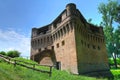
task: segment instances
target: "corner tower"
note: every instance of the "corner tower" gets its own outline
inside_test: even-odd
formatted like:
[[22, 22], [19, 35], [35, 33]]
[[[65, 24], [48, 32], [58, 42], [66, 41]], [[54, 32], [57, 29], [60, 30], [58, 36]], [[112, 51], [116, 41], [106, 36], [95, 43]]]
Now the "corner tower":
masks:
[[67, 16], [74, 15], [76, 10], [76, 5], [72, 3], [66, 5], [66, 9], [67, 13], [66, 12]]

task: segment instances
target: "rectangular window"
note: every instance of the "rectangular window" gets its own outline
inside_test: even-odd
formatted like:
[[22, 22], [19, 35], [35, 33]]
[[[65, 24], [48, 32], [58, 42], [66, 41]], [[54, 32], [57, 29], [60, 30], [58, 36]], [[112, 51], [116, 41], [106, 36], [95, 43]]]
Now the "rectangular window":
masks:
[[62, 46], [65, 45], [65, 41], [62, 41]]
[[41, 48], [40, 47], [39, 52], [41, 52]]
[[53, 49], [51, 50], [54, 50], [54, 46], [50, 47]]
[[100, 50], [100, 46], [98, 46], [98, 50]]
[[46, 50], [47, 50], [46, 46], [45, 49]]
[[59, 47], [59, 43], [58, 42], [56, 46], [57, 46], [58, 49]]

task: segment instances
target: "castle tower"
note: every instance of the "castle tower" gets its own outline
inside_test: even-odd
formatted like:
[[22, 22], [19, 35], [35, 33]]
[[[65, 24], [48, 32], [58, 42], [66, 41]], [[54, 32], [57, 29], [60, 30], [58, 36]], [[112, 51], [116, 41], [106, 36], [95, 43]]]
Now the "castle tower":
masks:
[[71, 3], [66, 6], [67, 16], [74, 15], [74, 13], [76, 10], [76, 5], [72, 3]]
[[40, 64], [49, 65], [53, 65], [57, 67], [55, 68], [62, 70], [66, 70], [74, 74], [78, 74], [94, 76], [104, 76], [111, 77], [112, 75], [110, 72], [109, 66], [108, 65], [108, 61], [106, 48], [105, 46], [104, 35], [102, 27], [98, 27], [87, 22], [78, 9], [77, 9], [75, 4], [71, 3], [67, 5], [65, 10], [50, 24], [39, 28], [34, 28], [32, 29], [31, 46], [31, 59], [38, 62]]

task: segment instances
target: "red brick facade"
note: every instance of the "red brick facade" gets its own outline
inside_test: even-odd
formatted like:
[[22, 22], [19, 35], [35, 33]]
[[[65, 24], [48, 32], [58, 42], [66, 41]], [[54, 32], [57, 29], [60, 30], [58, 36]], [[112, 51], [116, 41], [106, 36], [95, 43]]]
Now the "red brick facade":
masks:
[[67, 5], [65, 10], [50, 24], [42, 27], [40, 28], [34, 28], [32, 29], [31, 48], [31, 59], [38, 62], [38, 63], [46, 65], [55, 65], [58, 69], [65, 70], [66, 70], [74, 74], [87, 74], [93, 72], [100, 72], [100, 71], [104, 73], [105, 72], [105, 70], [108, 75], [110, 74], [109, 69], [107, 55], [104, 38], [104, 35], [102, 27], [98, 27], [94, 25], [88, 23], [82, 15], [78, 9], [76, 9], [76, 5], [72, 3], [71, 3]]

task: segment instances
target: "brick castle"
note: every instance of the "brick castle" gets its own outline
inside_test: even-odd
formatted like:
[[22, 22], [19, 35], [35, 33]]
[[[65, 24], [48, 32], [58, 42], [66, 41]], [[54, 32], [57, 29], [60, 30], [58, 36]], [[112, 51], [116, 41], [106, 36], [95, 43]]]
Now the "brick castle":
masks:
[[103, 28], [102, 27], [98, 27], [94, 25], [87, 22], [78, 9], [77, 9], [75, 4], [71, 3], [67, 5], [65, 10], [51, 23], [45, 26], [38, 28], [32, 28], [31, 47], [31, 59], [38, 62], [39, 64], [46, 65], [55, 65], [56, 68], [62, 70], [66, 70], [74, 74], [87, 74], [92, 76], [93, 75], [107, 76], [111, 76], [111, 74], [109, 70], [107, 54], [104, 38]]

